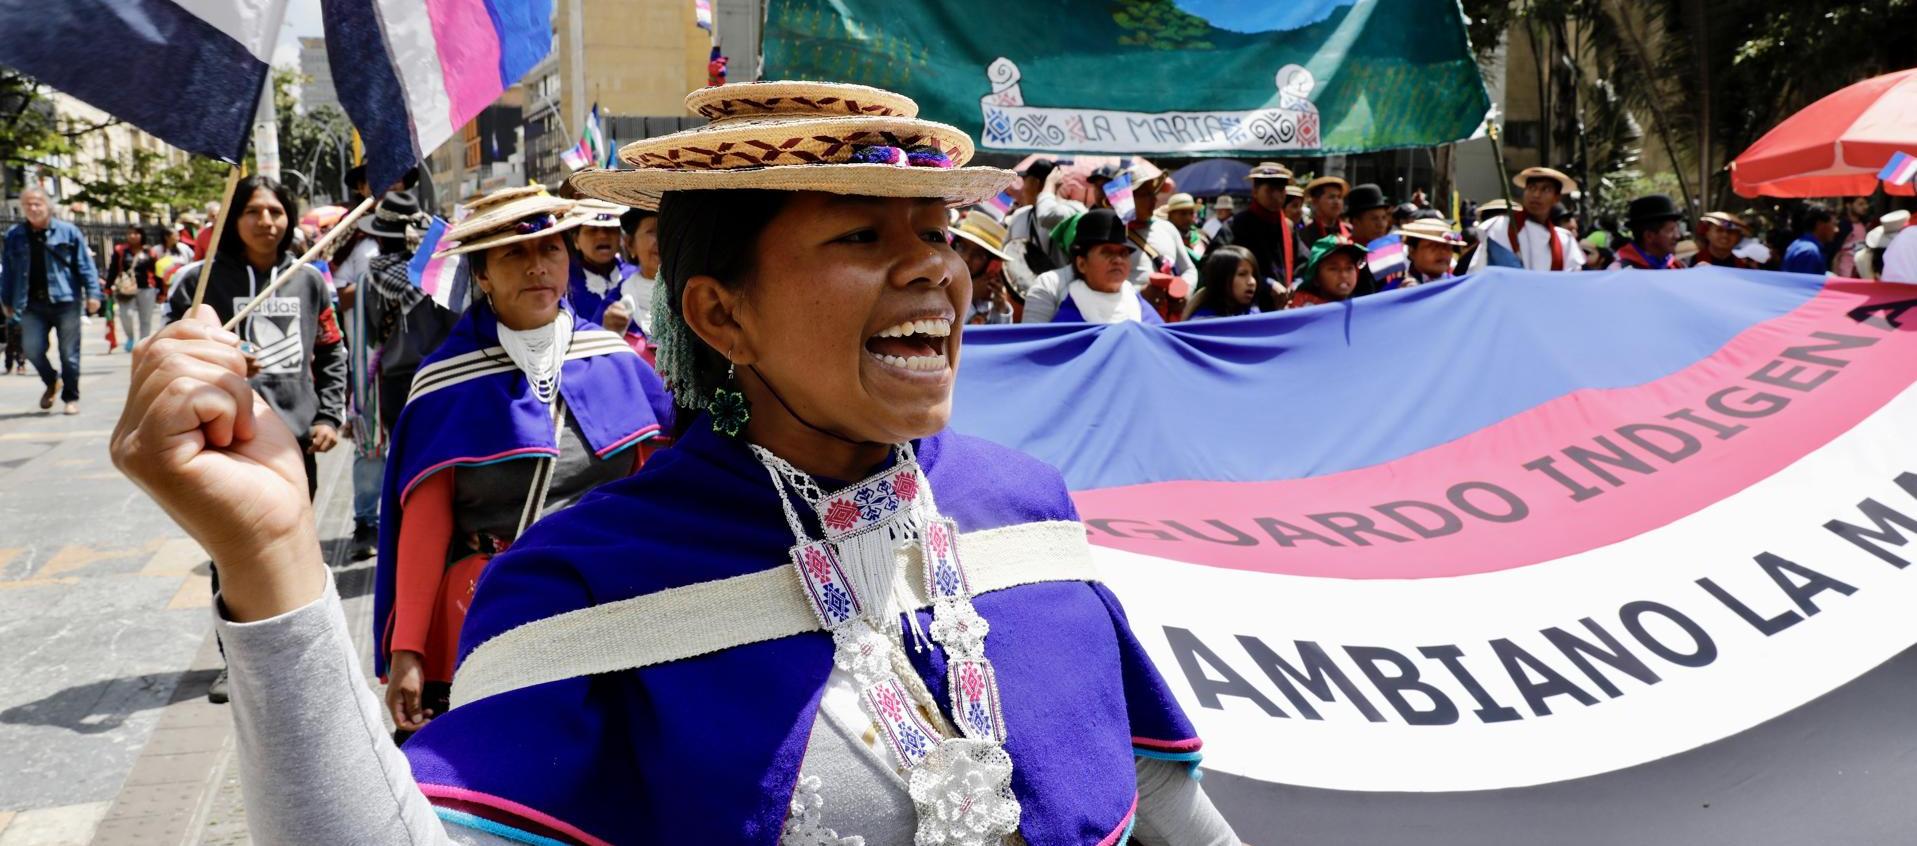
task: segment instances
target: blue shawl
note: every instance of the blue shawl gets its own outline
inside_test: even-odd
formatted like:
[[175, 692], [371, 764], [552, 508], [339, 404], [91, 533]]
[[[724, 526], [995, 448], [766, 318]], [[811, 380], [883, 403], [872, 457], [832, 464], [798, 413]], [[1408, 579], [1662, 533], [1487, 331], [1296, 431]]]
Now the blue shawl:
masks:
[[[816, 631], [635, 670], [546, 683], [476, 700], [435, 719], [404, 747], [417, 780], [445, 818], [498, 831], [502, 827], [576, 844], [776, 845], [833, 659], [831, 635]], [[1033, 846], [1085, 846], [1118, 843], [1136, 811], [1135, 753], [1195, 762], [1199, 745], [1195, 733], [1130, 630], [1116, 597], [1096, 582], [1046, 582], [981, 594], [974, 605], [993, 627], [986, 647], [1000, 678], [1015, 790], [1023, 809], [1021, 832]], [[782, 566], [793, 542], [767, 474], [741, 442], [715, 434], [703, 418], [675, 446], [656, 455], [637, 475], [596, 489], [576, 505], [537, 524], [483, 574], [461, 640], [462, 659], [479, 644], [518, 625], [585, 607]], [[1009, 448], [947, 432], [919, 442], [918, 457], [946, 515], [967, 532], [1034, 522], [1079, 519], [1057, 470]], [[906, 653], [943, 709], [946, 702], [944, 653], [936, 647]]]
[[[540, 458], [557, 455], [552, 419], [546, 406], [536, 398], [525, 376], [515, 369], [443, 387], [406, 404], [392, 430], [383, 483], [374, 608], [375, 666], [380, 676], [386, 673], [387, 638], [395, 590], [398, 541], [406, 498], [421, 481], [441, 470], [523, 458]], [[568, 411], [597, 455], [602, 458], [660, 433], [671, 420], [672, 401], [660, 378], [639, 356], [620, 354], [565, 361], [559, 389]], [[497, 317], [482, 300], [467, 310], [442, 346], [422, 361], [421, 371], [438, 361], [498, 345]], [[575, 332], [600, 328], [573, 314]]]

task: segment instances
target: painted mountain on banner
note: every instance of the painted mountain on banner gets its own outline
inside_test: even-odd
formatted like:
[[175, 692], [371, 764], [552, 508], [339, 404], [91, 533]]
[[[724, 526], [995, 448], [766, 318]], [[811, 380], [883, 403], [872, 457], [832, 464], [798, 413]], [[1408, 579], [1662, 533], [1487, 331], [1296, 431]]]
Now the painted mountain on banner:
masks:
[[1250, 34], [1294, 30], [1325, 20], [1341, 7], [1357, 5], [1360, 0], [1304, 0], [1282, 3], [1256, 3], [1243, 0], [1173, 0], [1179, 9], [1206, 20], [1213, 26], [1231, 31]]

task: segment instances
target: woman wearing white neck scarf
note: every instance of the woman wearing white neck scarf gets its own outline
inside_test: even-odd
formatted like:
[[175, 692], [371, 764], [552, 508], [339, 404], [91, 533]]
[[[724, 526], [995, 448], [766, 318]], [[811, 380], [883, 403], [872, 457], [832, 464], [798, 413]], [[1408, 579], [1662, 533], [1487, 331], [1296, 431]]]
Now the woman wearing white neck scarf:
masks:
[[649, 449], [626, 449], [660, 432], [659, 403], [633, 402], [635, 393], [664, 397], [657, 375], [616, 335], [577, 318], [566, 304], [570, 257], [563, 233], [580, 223], [568, 213], [573, 203], [531, 187], [498, 192], [477, 202], [473, 215], [447, 233], [448, 254], [465, 254], [481, 297], [453, 331], [453, 337], [421, 367], [393, 435], [394, 453], [380, 552], [380, 654], [389, 683], [386, 700], [402, 738], [445, 710], [463, 613], [481, 571], [533, 521], [574, 501], [593, 488], [636, 471]]

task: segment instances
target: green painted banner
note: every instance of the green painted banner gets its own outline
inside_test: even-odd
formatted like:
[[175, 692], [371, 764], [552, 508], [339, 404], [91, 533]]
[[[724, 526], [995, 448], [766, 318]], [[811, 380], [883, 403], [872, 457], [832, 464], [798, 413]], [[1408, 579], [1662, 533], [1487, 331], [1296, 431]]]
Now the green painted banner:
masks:
[[924, 117], [961, 127], [976, 136], [981, 148], [1004, 151], [1183, 155], [1334, 154], [1431, 145], [1464, 139], [1480, 126], [1490, 104], [1455, 0], [981, 0], [924, 3], [919, 0], [770, 0], [764, 38], [765, 78], [856, 82], [896, 91], [917, 99]]

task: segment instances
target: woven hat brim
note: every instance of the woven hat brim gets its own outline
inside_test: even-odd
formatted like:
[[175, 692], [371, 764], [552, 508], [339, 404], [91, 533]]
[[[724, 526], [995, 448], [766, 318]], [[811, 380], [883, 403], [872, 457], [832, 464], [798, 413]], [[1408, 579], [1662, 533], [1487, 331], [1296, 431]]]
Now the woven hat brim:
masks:
[[637, 169], [716, 170], [779, 166], [784, 164], [842, 162], [857, 147], [876, 145], [935, 148], [956, 163], [969, 161], [975, 149], [969, 134], [948, 124], [896, 116], [849, 117], [771, 117], [723, 121], [627, 144], [619, 149], [619, 158], [626, 165]]
[[1436, 235], [1415, 232], [1401, 229], [1399, 233], [1401, 237], [1417, 239], [1440, 243], [1461, 251], [1466, 245], [1460, 240], [1455, 241]]
[[673, 170], [654, 168], [632, 170], [579, 172], [570, 177], [573, 188], [586, 196], [655, 211], [663, 194], [669, 191], [757, 189], [788, 191], [816, 191], [853, 196], [943, 199], [948, 206], [969, 205], [997, 195], [1017, 178], [1011, 171], [987, 167], [938, 168], [867, 164], [824, 164], [816, 165], [789, 165], [721, 170]]
[[583, 222], [575, 218], [559, 218], [553, 226], [532, 233], [503, 232], [496, 235], [483, 237], [467, 242], [462, 242], [452, 247], [435, 252], [433, 258], [440, 258], [480, 251], [517, 242], [539, 238], [577, 228]]
[[979, 246], [1002, 260], [1011, 260], [1001, 247], [996, 247], [980, 237], [962, 229], [953, 229], [952, 234], [956, 237], [963, 238]]
[[565, 217], [575, 204], [571, 200], [545, 195], [535, 195], [512, 201], [494, 209], [459, 222], [450, 228], [445, 237], [451, 240], [461, 241], [473, 238], [469, 233], [484, 233], [502, 228], [521, 219], [543, 214], [552, 214], [559, 217]]

